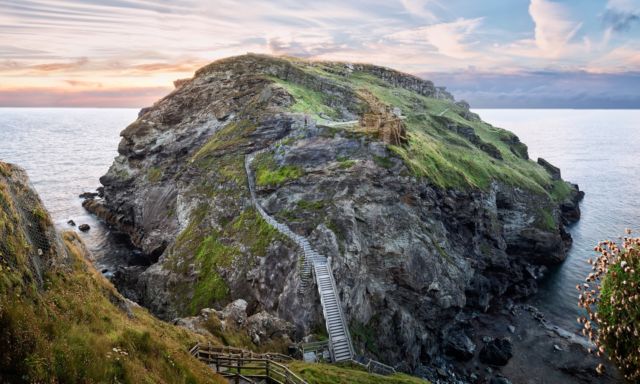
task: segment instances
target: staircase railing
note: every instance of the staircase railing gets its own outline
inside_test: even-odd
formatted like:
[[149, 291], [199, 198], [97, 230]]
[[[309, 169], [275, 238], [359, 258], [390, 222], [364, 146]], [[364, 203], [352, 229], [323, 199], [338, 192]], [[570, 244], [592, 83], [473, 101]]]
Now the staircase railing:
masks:
[[310, 243], [306, 238], [291, 231], [288, 226], [279, 222], [265, 212], [258, 202], [255, 191], [255, 180], [252, 173], [250, 165], [255, 156], [268, 150], [268, 148], [254, 152], [245, 156], [245, 169], [252, 202], [259, 214], [273, 227], [296, 243], [302, 250], [304, 257], [304, 262], [302, 270], [302, 282], [309, 277], [309, 272], [313, 269], [317, 268], [321, 265], [327, 268], [333, 298], [336, 302], [340, 318], [340, 324], [346, 340], [341, 340], [340, 344], [347, 343], [348, 355], [340, 354], [340, 359], [336, 359], [334, 348], [336, 343], [331, 339], [332, 329], [329, 329], [329, 319], [327, 315], [327, 310], [323, 298], [323, 292], [321, 291], [319, 282], [317, 280], [325, 321], [330, 338], [330, 350], [332, 361], [348, 359], [354, 357], [354, 352], [351, 339], [346, 321], [341, 307], [337, 289], [331, 268], [326, 257], [320, 254], [312, 248]]

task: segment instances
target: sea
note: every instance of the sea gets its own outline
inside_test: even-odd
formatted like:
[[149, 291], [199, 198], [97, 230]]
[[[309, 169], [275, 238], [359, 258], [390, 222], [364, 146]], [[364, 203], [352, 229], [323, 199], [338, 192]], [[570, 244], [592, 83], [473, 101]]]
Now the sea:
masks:
[[[486, 122], [515, 132], [528, 147], [531, 159], [542, 157], [560, 168], [564, 179], [578, 184], [586, 194], [581, 206], [582, 219], [568, 229], [574, 241], [565, 262], [554, 268], [540, 282], [540, 292], [531, 299], [553, 322], [570, 330], [579, 329], [576, 319], [581, 313], [577, 305], [576, 284], [581, 283], [591, 269], [586, 260], [594, 256], [593, 248], [600, 240], [620, 238], [628, 228], [640, 233], [640, 110], [500, 109], [474, 109]], [[107, 171], [117, 153], [120, 131], [136, 119], [138, 109], [38, 108], [0, 108], [0, 160], [20, 165], [28, 171], [32, 182], [52, 216], [58, 228], [78, 230], [67, 223], [71, 219], [77, 224], [90, 224], [91, 231], [81, 234], [93, 254], [97, 265], [105, 274], [111, 273], [113, 266], [122, 263], [135, 263], [137, 253], [123, 236], [113, 232], [82, 208], [79, 194], [99, 188], [99, 177]]]

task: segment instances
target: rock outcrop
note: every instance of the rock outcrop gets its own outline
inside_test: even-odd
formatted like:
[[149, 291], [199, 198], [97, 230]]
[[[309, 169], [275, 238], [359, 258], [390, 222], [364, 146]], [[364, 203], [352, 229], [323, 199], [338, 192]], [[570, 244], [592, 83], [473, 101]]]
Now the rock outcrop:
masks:
[[254, 350], [259, 349], [273, 352], [279, 349], [286, 348], [292, 344], [295, 330], [293, 325], [279, 318], [264, 311], [256, 313], [250, 316], [247, 315], [247, 302], [242, 299], [238, 299], [229, 304], [223, 309], [219, 311], [211, 308], [203, 308], [197, 316], [174, 319], [174, 324], [202, 334], [210, 334], [214, 336], [234, 333], [240, 335], [235, 339], [250, 345], [237, 345], [237, 347], [247, 347]]
[[[579, 219], [579, 189], [559, 179], [550, 169], [529, 161], [526, 146], [513, 134], [480, 121], [463, 102], [454, 103], [453, 97], [428, 81], [380, 67], [339, 63], [315, 63], [256, 55], [247, 55], [218, 61], [203, 68], [166, 97], [142, 111], [139, 118], [123, 131], [118, 155], [108, 173], [100, 179], [104, 187], [104, 199], [85, 200], [85, 207], [125, 233], [147, 254], [153, 265], [138, 275], [124, 279], [141, 303], [166, 320], [196, 314], [203, 308], [221, 308], [237, 299], [246, 300], [248, 318], [265, 311], [295, 325], [297, 339], [323, 327], [316, 293], [300, 294], [299, 250], [262, 220], [251, 206], [243, 165], [244, 155], [267, 148], [254, 162], [260, 204], [273, 216], [310, 241], [318, 251], [330, 257], [341, 298], [358, 351], [408, 371], [430, 361], [444, 350], [463, 359], [475, 350], [468, 339], [450, 340], [460, 314], [466, 311], [485, 311], [504, 297], [524, 297], [536, 291], [536, 281], [547, 265], [557, 264], [565, 258], [570, 239], [563, 226]], [[355, 127], [335, 123], [357, 120], [369, 111], [364, 88], [392, 110], [401, 109], [407, 138], [389, 145]]]

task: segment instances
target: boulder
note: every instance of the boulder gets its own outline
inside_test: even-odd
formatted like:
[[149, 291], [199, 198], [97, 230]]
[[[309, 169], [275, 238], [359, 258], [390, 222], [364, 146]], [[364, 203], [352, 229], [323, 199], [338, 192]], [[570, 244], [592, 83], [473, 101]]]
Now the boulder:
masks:
[[456, 331], [452, 332], [446, 340], [444, 346], [444, 350], [446, 354], [460, 361], [468, 361], [473, 357], [476, 350], [476, 346], [470, 338], [462, 331]]
[[290, 341], [295, 330], [292, 324], [278, 317], [263, 311], [248, 317], [246, 324], [246, 329], [253, 342], [258, 345], [266, 341], [273, 340], [279, 338], [283, 338]]
[[511, 381], [506, 378], [502, 376], [495, 376], [490, 380], [489, 384], [512, 384]]
[[228, 323], [232, 323], [237, 326], [242, 326], [247, 320], [247, 314], [246, 312], [248, 304], [244, 299], [238, 299], [229, 304], [219, 313], [218, 317]]
[[502, 366], [506, 365], [511, 357], [513, 356], [511, 339], [505, 338], [496, 338], [486, 343], [479, 354], [480, 361], [486, 364], [498, 366]]
[[72, 226], [76, 226], [76, 222], [75, 224], [74, 220], [69, 220], [67, 223], [68, 225], [74, 227]]
[[78, 228], [80, 231], [85, 232], [89, 231], [90, 230], [90, 226], [87, 224], [81, 224]]
[[98, 193], [94, 192], [84, 192], [80, 194], [79, 197], [85, 199], [93, 199], [99, 195]]

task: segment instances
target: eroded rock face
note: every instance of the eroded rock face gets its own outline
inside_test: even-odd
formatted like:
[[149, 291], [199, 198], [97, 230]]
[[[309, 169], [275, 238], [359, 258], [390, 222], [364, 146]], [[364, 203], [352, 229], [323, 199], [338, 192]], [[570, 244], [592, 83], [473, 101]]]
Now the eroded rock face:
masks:
[[[340, 295], [358, 351], [408, 371], [440, 354], [464, 311], [485, 311], [502, 297], [523, 297], [536, 291], [536, 281], [545, 265], [557, 264], [565, 258], [570, 239], [562, 226], [579, 218], [577, 186], [559, 202], [542, 192], [495, 180], [485, 188], [442, 188], [426, 177], [417, 177], [397, 153], [374, 137], [357, 131], [318, 124], [310, 115], [290, 112], [300, 107], [293, 94], [304, 96], [292, 83], [323, 98], [332, 115], [323, 117], [344, 121], [355, 120], [368, 107], [354, 89], [304, 70], [288, 61], [261, 56], [249, 55], [216, 62], [198, 71], [193, 79], [182, 83], [173, 93], [141, 112], [140, 118], [123, 131], [118, 156], [102, 181], [105, 199], [86, 200], [85, 207], [129, 235], [154, 263], [138, 276], [122, 279], [140, 302], [165, 319], [195, 314], [203, 308], [221, 308], [239, 298], [246, 302], [247, 325], [256, 324], [256, 340], [263, 339], [260, 329], [280, 328], [272, 314], [293, 325], [296, 339], [323, 327], [318, 297], [314, 290], [299, 294], [299, 249], [264, 223], [251, 206], [244, 169], [244, 155], [266, 148], [265, 158], [256, 160], [255, 167], [267, 169], [258, 184], [258, 199], [267, 212], [299, 234], [306, 236], [316, 249], [330, 258]], [[428, 81], [373, 66], [334, 65], [336, 76], [375, 76], [391, 86], [442, 102], [452, 102], [452, 97]], [[464, 117], [468, 104], [451, 105], [462, 118], [468, 118], [469, 128], [449, 132], [463, 149], [489, 154], [493, 163], [509, 156], [528, 159], [526, 148], [512, 133], [499, 139], [508, 145], [506, 153], [473, 133], [474, 115]], [[465, 359], [474, 348], [466, 340], [457, 340], [451, 349]]]

